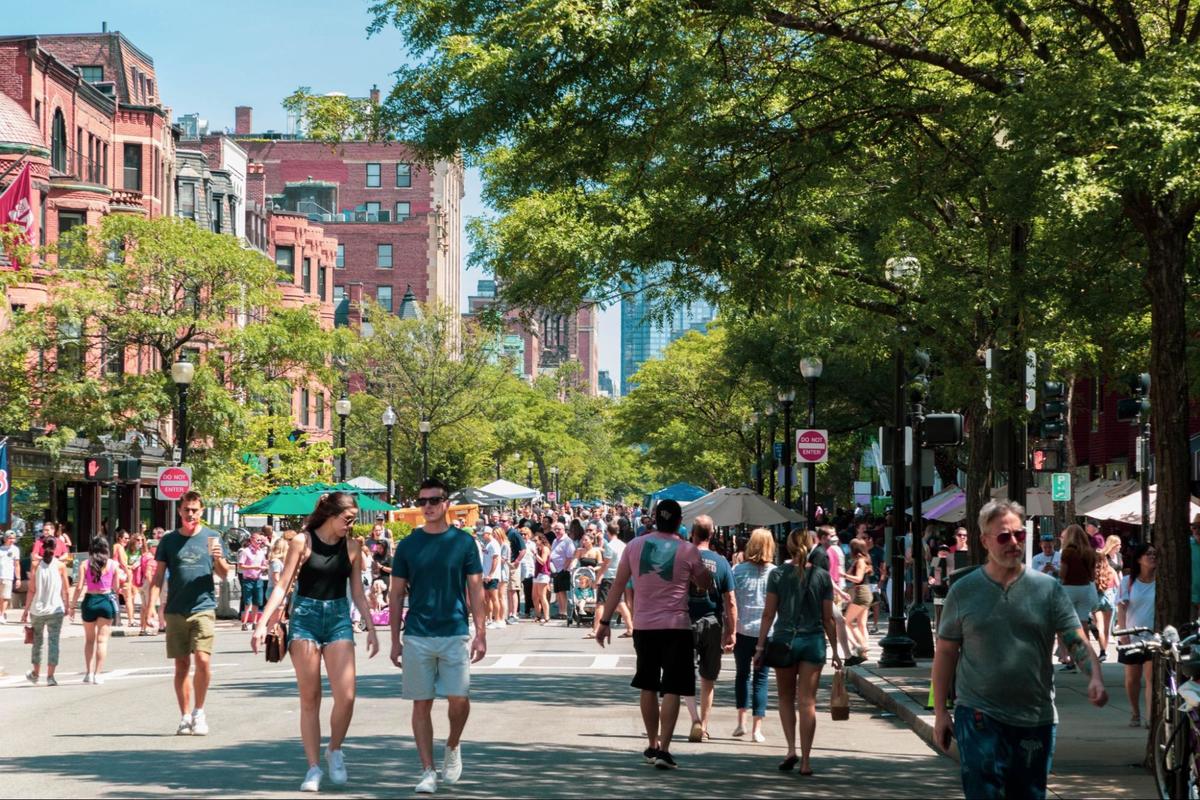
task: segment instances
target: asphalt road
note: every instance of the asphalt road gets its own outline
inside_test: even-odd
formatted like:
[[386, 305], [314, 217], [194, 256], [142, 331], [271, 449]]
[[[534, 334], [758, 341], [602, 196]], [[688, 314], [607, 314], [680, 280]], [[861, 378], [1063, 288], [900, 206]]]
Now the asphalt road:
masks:
[[[635, 691], [629, 685], [634, 663], [630, 639], [618, 639], [603, 652], [577, 628], [523, 624], [489, 632], [489, 656], [472, 671], [472, 712], [463, 747], [465, 770], [461, 782], [438, 793], [469, 797], [592, 797], [596, 796], [747, 797], [962, 796], [955, 763], [935, 753], [903, 725], [852, 695], [851, 720], [834, 723], [828, 715], [828, 670], [819, 697], [813, 778], [777, 772], [785, 750], [772, 699], [762, 745], [729, 736], [736, 724], [730, 657], [719, 681], [709, 743], [689, 744], [687, 711], [681, 712], [677, 743], [671, 748], [682, 768], [666, 773], [644, 765], [639, 754], [645, 745]], [[249, 651], [249, 636], [230, 623], [219, 623], [213, 685], [206, 707], [211, 733], [208, 737], [175, 737], [177, 714], [163, 637], [115, 638], [111, 644], [104, 686], [81, 685], [83, 641], [76, 628], [64, 635], [58, 687], [25, 683], [29, 648], [21, 643], [19, 626], [0, 626], [0, 775], [7, 797], [222, 795], [273, 797], [294, 796], [305, 769], [298, 728], [298, 705], [290, 664], [269, 665]], [[386, 660], [385, 651], [371, 661], [360, 659], [356, 711], [345, 748], [350, 784], [322, 791], [350, 797], [409, 796], [420, 772], [409, 726], [410, 704], [400, 699], [400, 673]], [[447, 728], [443, 703], [434, 707], [438, 760]], [[327, 725], [330, 702], [327, 698], [322, 715]]]

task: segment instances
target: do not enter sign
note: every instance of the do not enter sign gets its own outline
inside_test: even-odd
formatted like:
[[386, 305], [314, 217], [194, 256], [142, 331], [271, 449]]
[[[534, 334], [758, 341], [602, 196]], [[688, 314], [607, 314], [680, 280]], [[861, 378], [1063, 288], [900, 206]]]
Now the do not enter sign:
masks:
[[169, 466], [158, 469], [156, 497], [161, 500], [178, 501], [190, 490], [192, 478], [190, 467]]
[[796, 460], [797, 464], [824, 463], [828, 461], [828, 436], [826, 430], [810, 429], [796, 430]]

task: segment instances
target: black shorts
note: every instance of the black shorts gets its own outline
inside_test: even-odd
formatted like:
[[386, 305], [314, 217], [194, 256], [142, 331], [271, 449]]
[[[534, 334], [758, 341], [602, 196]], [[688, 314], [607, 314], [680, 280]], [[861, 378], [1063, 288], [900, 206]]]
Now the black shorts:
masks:
[[611, 590], [613, 583], [613, 579], [600, 579], [598, 590], [598, 603], [602, 605], [605, 603]]
[[659, 629], [655, 630], [635, 630], [632, 638], [637, 658], [636, 672], [631, 684], [634, 688], [666, 694], [674, 694], [682, 696], [696, 696], [693, 633], [690, 629]]
[[553, 573], [553, 591], [557, 593], [560, 592], [566, 592], [570, 590], [571, 579], [569, 570], [563, 570], [558, 572]]
[[720, 673], [723, 650], [722, 646], [723, 626], [714, 616], [707, 616], [692, 622], [693, 639], [696, 659], [699, 675], [703, 680], [716, 681]]
[[483, 582], [484, 589], [488, 591], [497, 590], [499, 586], [499, 579], [490, 579]]
[[1143, 651], [1133, 652], [1124, 652], [1118, 651], [1118, 663], [1129, 666], [1135, 666], [1143, 664], [1151, 660], [1153, 656], [1151, 653]]

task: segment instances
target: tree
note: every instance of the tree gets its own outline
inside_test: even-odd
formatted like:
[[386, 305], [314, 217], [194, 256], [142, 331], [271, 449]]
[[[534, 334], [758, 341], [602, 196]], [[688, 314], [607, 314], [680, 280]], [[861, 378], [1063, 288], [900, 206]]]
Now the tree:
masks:
[[[170, 375], [171, 364], [183, 355], [197, 364], [189, 398], [189, 457], [198, 487], [207, 494], [249, 500], [266, 488], [245, 458], [266, 451], [266, 429], [253, 416], [267, 407], [265, 395], [275, 395], [277, 408], [293, 383], [303, 383], [324, 372], [332, 337], [320, 329], [310, 309], [280, 309], [274, 264], [262, 254], [241, 247], [234, 238], [211, 233], [184, 219], [111, 215], [94, 228], [78, 228], [42, 253], [54, 266], [43, 278], [50, 301], [18, 316], [0, 341], [0, 385], [27, 386], [26, 418], [11, 421], [22, 427], [35, 422], [51, 431], [38, 442], [51, 451], [75, 435], [93, 439], [108, 434], [139, 433], [152, 442], [175, 444], [176, 390]], [[313, 446], [293, 459], [310, 481], [327, 475], [328, 447]], [[277, 439], [285, 439], [292, 423], [275, 419]]]
[[[1151, 304], [1151, 363], [1158, 499], [1156, 537], [1166, 560], [1159, 599], [1163, 622], [1184, 622], [1189, 557], [1183, 544], [1188, 492], [1187, 271], [1192, 263], [1191, 236], [1200, 201], [1196, 183], [1197, 128], [1194, 123], [1200, 10], [1187, 0], [1122, 0], [1105, 5], [1074, 0], [1031, 0], [1022, 4], [949, 0], [934, 4], [813, 0], [785, 7], [706, 0], [671, 0], [610, 6], [523, 4], [501, 8], [473, 0], [379, 0], [375, 27], [401, 27], [414, 55], [389, 96], [387, 124], [433, 153], [484, 156], [488, 196], [504, 216], [480, 226], [479, 258], [496, 266], [513, 298], [568, 298], [619, 290], [632, 271], [664, 266], [673, 285], [685, 293], [727, 291], [732, 301], [754, 300], [822, 225], [809, 225], [796, 200], [837, 193], [875, 144], [892, 153], [909, 136], [935, 141], [973, 117], [993, 143], [991, 159], [970, 164], [971, 151], [949, 154], [1008, 190], [966, 211], [1001, 222], [976, 241], [987, 250], [985, 278], [999, 288], [990, 304], [965, 307], [966, 318], [998, 346], [1024, 350], [1031, 224], [1061, 210], [1031, 206], [1043, 187], [1063, 198], [1076, 216], [1091, 216], [1137, 235], [1139, 279]], [[1009, 306], [1009, 316], [988, 315]]]

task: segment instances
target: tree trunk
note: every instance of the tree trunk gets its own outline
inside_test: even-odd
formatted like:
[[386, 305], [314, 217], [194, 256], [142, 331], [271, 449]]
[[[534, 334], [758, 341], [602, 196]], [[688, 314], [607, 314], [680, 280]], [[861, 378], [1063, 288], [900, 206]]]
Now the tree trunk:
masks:
[[969, 453], [966, 472], [967, 480], [964, 489], [966, 497], [966, 516], [963, 522], [969, 532], [969, 543], [972, 564], [984, 563], [984, 555], [977, 523], [979, 511], [990, 498], [989, 492], [993, 465], [992, 437], [989, 422], [989, 415], [981, 399], [968, 410], [966, 423], [968, 427], [967, 438]]

